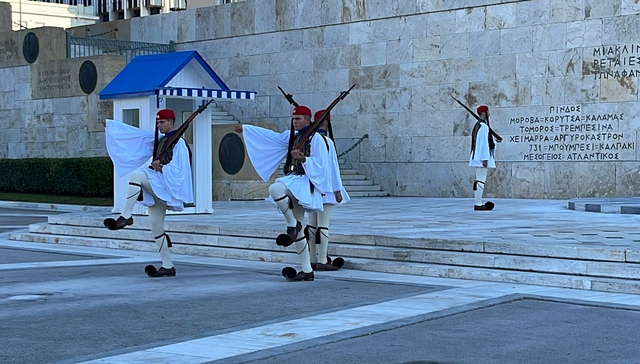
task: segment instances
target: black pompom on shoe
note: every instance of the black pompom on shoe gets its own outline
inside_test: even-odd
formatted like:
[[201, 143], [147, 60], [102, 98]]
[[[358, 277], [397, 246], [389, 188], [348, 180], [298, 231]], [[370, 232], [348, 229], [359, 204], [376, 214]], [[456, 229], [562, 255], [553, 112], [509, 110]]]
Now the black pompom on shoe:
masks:
[[[145, 271], [149, 277], [171, 277], [176, 275], [176, 271], [175, 267], [170, 268], [166, 268], [162, 267], [156, 271], [155, 272], [155, 267], [151, 265], [147, 265], [149, 266], [145, 267]], [[150, 275], [150, 272], [154, 272], [152, 273]]]
[[335, 258], [331, 263], [334, 267], [341, 268], [344, 266], [345, 262], [345, 260], [341, 257], [337, 257], [339, 258]]
[[118, 230], [124, 228], [125, 226], [132, 225], [133, 223], [133, 218], [131, 217], [127, 219], [121, 216], [116, 220], [111, 218], [109, 218], [105, 219], [103, 223], [105, 227], [106, 227], [110, 230]]
[[295, 277], [297, 273], [296, 269], [292, 267], [285, 267], [284, 269], [283, 267], [281, 274], [282, 272], [283, 277], [288, 278], [286, 279], [291, 279]]
[[157, 269], [152, 265], [147, 265], [144, 270], [147, 275], [151, 277], [153, 275], [157, 272]]

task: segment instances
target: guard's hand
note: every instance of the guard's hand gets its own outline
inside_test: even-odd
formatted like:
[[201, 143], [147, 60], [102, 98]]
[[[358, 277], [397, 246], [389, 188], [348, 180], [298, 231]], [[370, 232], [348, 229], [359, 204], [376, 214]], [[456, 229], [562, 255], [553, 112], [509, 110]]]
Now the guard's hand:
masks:
[[294, 159], [302, 161], [304, 163], [306, 160], [306, 156], [299, 149], [295, 149], [291, 151], [291, 155], [293, 158]]
[[234, 126], [234, 131], [237, 133], [242, 133], [243, 129], [242, 124], [238, 124]]
[[152, 163], [152, 167], [154, 170], [159, 172], [162, 173], [162, 170], [163, 166], [160, 162], [159, 160], [154, 160]]
[[488, 161], [487, 160], [483, 160], [482, 162], [482, 166], [486, 168], [487, 168], [488, 164]]
[[100, 119], [98, 120], [100, 124], [102, 124], [105, 128], [106, 126], [106, 119]]

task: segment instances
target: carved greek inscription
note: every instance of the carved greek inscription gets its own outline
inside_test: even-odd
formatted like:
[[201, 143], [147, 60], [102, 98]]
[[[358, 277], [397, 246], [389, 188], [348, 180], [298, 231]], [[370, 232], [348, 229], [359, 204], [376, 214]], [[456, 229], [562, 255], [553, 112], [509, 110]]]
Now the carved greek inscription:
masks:
[[97, 103], [97, 115], [98, 119], [113, 119], [113, 101], [109, 100], [102, 100]]
[[50, 92], [72, 90], [71, 75], [71, 68], [63, 68], [57, 69], [53, 69], [41, 70], [38, 72], [38, 76], [37, 87], [40, 92]]
[[628, 77], [636, 77], [640, 76], [640, 45], [634, 44], [627, 44], [625, 45], [605, 46], [593, 48], [591, 53], [593, 58], [591, 66], [595, 79], [621, 78]]
[[0, 39], [0, 62], [8, 62], [13, 61], [16, 57], [18, 49], [16, 39]]
[[510, 120], [510, 124], [516, 125], [516, 134], [510, 136], [509, 141], [525, 146], [518, 149], [523, 150], [522, 161], [584, 161], [635, 160], [636, 148], [635, 133], [619, 130], [619, 122], [625, 119], [624, 113], [583, 114], [580, 105], [568, 105], [564, 106], [551, 106], [544, 115], [515, 117]]

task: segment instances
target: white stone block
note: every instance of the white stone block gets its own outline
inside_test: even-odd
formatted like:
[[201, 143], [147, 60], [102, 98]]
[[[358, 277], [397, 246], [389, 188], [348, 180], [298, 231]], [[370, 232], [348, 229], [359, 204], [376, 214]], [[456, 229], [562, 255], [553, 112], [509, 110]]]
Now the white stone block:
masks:
[[427, 29], [426, 35], [428, 36], [447, 35], [456, 34], [456, 15], [455, 11], [447, 11], [445, 12], [429, 13], [427, 16]]
[[519, 25], [516, 20], [516, 3], [508, 3], [506, 4], [501, 4], [493, 6], [488, 6], [486, 9], [486, 29], [500, 29], [511, 28]]
[[484, 30], [486, 21], [485, 18], [485, 7], [474, 7], [472, 8], [460, 9], [455, 11], [456, 19], [456, 32], [461, 33], [473, 32], [480, 31]]
[[603, 25], [602, 19], [587, 19], [587, 20], [571, 22], [567, 23], [567, 40], [566, 47], [570, 48], [577, 47], [594, 47], [601, 46], [601, 40]]
[[560, 23], [558, 24], [549, 24], [533, 28], [533, 51], [535, 52], [553, 50], [565, 49], [567, 41], [567, 23]]
[[262, 0], [260, 1], [254, 2], [255, 6], [255, 11], [254, 15], [255, 19], [255, 33], [262, 33], [271, 32], [276, 30], [276, 0]]
[[501, 49], [501, 54], [512, 53], [527, 53], [533, 51], [533, 27], [523, 26], [524, 27], [511, 28], [502, 30], [500, 43]]
[[440, 36], [429, 36], [431, 37], [418, 38], [413, 41], [413, 49], [414, 61], [424, 61], [437, 60], [441, 58], [441, 40]]
[[369, 43], [361, 45], [361, 51], [360, 55], [361, 59], [360, 63], [362, 66], [387, 65], [387, 48], [386, 50], [387, 42], [377, 42], [375, 43]]
[[549, 15], [550, 3], [555, 2], [552, 0], [539, 0], [535, 1], [519, 2], [516, 5], [516, 24], [520, 27], [525, 26], [545, 24], [549, 22]]
[[470, 37], [469, 33], [463, 33], [459, 34], [449, 34], [441, 36], [441, 44], [442, 46], [440, 52], [441, 59], [462, 58], [466, 58], [470, 56], [469, 50], [470, 48]]

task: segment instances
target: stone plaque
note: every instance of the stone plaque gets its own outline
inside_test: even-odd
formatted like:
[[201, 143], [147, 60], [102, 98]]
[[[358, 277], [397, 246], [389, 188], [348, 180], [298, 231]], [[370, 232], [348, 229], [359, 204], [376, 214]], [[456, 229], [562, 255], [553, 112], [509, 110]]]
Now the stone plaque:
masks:
[[519, 116], [510, 119], [510, 124], [515, 125], [515, 133], [508, 138], [509, 145], [515, 155], [510, 156], [512, 160], [539, 162], [612, 161], [635, 161], [636, 155], [636, 136], [635, 131], [620, 130], [619, 126], [627, 116], [623, 113], [597, 112], [586, 112], [582, 109], [582, 105], [562, 105], [560, 106], [550, 106], [539, 115]]
[[87, 94], [91, 93], [95, 90], [97, 82], [97, 70], [95, 65], [92, 61], [88, 60], [81, 65], [78, 76], [80, 86], [83, 92]]
[[5, 64], [10, 65], [14, 63], [18, 53], [18, 45], [15, 36], [10, 32], [8, 33], [0, 33], [0, 67]]
[[97, 93], [118, 74], [125, 64], [124, 56], [108, 56], [104, 55], [84, 58], [73, 58], [48, 61], [33, 63], [31, 71], [33, 99], [36, 99], [82, 96]]
[[113, 119], [113, 100], [101, 100], [97, 102], [97, 116], [99, 120], [109, 119]]
[[26, 34], [23, 40], [23, 54], [24, 58], [27, 63], [33, 63], [37, 60], [39, 53], [39, 41], [37, 36], [34, 32], [30, 32]]
[[226, 173], [230, 175], [235, 175], [242, 169], [245, 157], [244, 145], [240, 137], [235, 133], [227, 133], [222, 139], [219, 146], [219, 161], [221, 166]]

